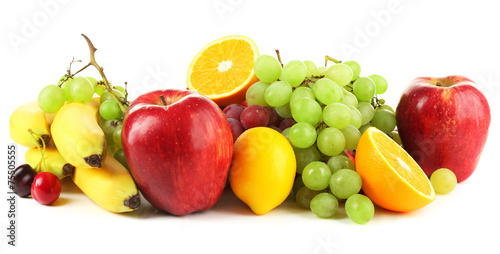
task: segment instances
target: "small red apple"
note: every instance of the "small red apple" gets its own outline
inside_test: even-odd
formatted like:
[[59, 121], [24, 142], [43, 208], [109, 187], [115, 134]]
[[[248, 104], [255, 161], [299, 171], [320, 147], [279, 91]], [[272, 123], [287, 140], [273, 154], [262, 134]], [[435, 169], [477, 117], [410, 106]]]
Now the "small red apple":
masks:
[[403, 93], [396, 110], [397, 125], [404, 149], [409, 153], [428, 175], [440, 168], [448, 168], [454, 172], [458, 182], [464, 181], [474, 172], [485, 144], [491, 119], [489, 106], [486, 98], [479, 90], [474, 87], [474, 82], [463, 76], [456, 75], [442, 78], [420, 77], [412, 81], [409, 86]]
[[122, 138], [123, 149], [133, 176], [144, 197], [155, 207], [175, 215], [182, 215], [211, 208], [219, 198], [224, 188], [232, 158], [233, 142], [231, 131], [229, 124], [222, 110], [212, 101], [206, 97], [194, 91], [167, 89], [147, 93], [140, 96], [131, 104], [126, 113], [123, 125]]

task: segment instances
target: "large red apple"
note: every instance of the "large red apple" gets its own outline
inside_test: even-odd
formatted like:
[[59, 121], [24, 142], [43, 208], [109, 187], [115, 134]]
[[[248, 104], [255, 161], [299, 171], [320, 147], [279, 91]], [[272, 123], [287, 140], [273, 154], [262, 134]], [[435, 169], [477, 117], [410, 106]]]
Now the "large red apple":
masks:
[[479, 90], [474, 87], [474, 82], [464, 76], [449, 76], [442, 78], [421, 77], [412, 81], [409, 86], [404, 92], [396, 109], [397, 127], [405, 150], [409, 153], [428, 175], [440, 168], [447, 168], [453, 171], [456, 175], [458, 183], [464, 181], [474, 172], [485, 144], [491, 119], [489, 106], [486, 98]]
[[229, 124], [220, 108], [212, 100], [193, 91], [168, 89], [151, 92], [141, 95], [131, 104], [125, 115], [122, 133], [122, 144], [132, 175], [143, 195], [152, 205], [159, 209], [175, 215], [182, 215], [211, 208], [219, 198], [224, 188], [232, 158], [233, 148], [233, 140]]

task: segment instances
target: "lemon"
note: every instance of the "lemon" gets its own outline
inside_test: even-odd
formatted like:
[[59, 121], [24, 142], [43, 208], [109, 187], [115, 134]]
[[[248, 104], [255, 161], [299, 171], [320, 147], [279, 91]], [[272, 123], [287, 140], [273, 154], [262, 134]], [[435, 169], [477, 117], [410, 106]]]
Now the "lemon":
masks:
[[255, 127], [247, 130], [238, 137], [234, 144], [233, 159], [229, 174], [229, 179], [231, 187], [237, 197], [250, 207], [253, 212], [258, 215], [265, 214], [282, 203], [287, 197], [292, 189], [296, 172], [296, 161], [294, 152], [290, 143], [282, 134], [270, 128], [264, 127]]

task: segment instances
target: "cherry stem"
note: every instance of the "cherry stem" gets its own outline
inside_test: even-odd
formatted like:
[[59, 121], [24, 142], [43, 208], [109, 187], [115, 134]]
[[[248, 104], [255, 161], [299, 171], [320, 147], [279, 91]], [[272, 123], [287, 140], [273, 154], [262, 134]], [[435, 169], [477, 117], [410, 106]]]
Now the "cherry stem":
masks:
[[284, 66], [281, 59], [280, 53], [278, 49], [275, 49], [275, 51], [277, 55], [278, 60], [281, 65], [282, 68]]
[[325, 57], [325, 67], [327, 67], [328, 60], [329, 61], [331, 61], [335, 63], [340, 63], [343, 61], [338, 60], [327, 55]]
[[[34, 132], [30, 129], [27, 129], [40, 152], [41, 156], [41, 159], [37, 165], [36, 164], [35, 170], [38, 174], [38, 168], [43, 161], [43, 171], [47, 170], [44, 156], [45, 154], [45, 149], [46, 145], [44, 140], [42, 139], [40, 135]], [[36, 141], [35, 136], [37, 136], [42, 142], [43, 149], [41, 149], [39, 143]]]
[[166, 106], [168, 105], [164, 97], [164, 95], [160, 95], [159, 97], [163, 105]]

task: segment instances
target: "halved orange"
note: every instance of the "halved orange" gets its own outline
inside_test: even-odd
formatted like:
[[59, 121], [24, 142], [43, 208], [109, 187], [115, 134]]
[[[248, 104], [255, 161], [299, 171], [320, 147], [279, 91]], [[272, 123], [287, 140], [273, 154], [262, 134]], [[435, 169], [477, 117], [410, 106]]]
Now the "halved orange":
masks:
[[239, 35], [232, 35], [215, 40], [204, 47], [193, 59], [189, 67], [187, 77], [187, 85], [189, 90], [195, 90], [211, 99], [221, 107], [234, 103], [240, 103], [244, 101], [246, 92], [249, 86], [258, 81], [253, 69], [254, 63], [259, 53], [256, 45], [250, 38]]
[[370, 127], [365, 132], [360, 139], [356, 152], [356, 170], [362, 179], [362, 188], [365, 194], [375, 203], [380, 206], [389, 210], [400, 212], [406, 212], [419, 209], [431, 203], [435, 198], [435, 192], [428, 178], [424, 172], [408, 153], [389, 137], [384, 133], [374, 127]]

